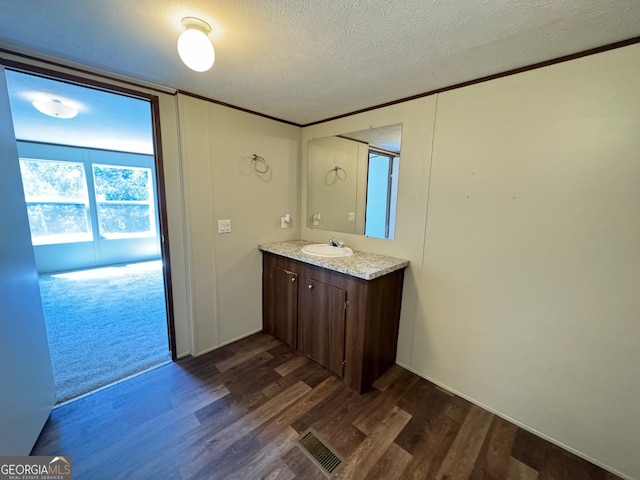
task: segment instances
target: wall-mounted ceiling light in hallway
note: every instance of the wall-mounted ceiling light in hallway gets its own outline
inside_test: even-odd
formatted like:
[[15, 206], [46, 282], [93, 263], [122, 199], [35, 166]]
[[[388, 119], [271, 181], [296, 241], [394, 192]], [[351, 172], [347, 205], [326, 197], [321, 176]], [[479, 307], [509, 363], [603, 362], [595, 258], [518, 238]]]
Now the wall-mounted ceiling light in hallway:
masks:
[[37, 110], [46, 115], [57, 118], [68, 119], [73, 118], [77, 115], [78, 111], [77, 109], [61, 101], [60, 99], [42, 99], [33, 101], [32, 104]]
[[186, 66], [195, 71], [202, 72], [209, 70], [215, 61], [215, 52], [212, 43], [208, 36], [211, 29], [210, 25], [202, 20], [194, 17], [186, 17], [182, 19], [182, 24], [186, 29], [179, 37], [177, 45], [179, 56]]

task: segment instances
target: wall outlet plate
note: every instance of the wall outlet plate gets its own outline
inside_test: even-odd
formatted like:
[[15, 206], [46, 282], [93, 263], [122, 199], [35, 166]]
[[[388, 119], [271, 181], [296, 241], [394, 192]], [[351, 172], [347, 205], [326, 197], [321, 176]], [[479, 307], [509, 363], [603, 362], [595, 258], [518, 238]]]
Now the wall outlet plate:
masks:
[[229, 219], [221, 219], [223, 220], [218, 220], [218, 233], [222, 234], [223, 233], [231, 233], [231, 220]]
[[348, 212], [348, 222], [354, 222], [355, 220], [355, 212]]

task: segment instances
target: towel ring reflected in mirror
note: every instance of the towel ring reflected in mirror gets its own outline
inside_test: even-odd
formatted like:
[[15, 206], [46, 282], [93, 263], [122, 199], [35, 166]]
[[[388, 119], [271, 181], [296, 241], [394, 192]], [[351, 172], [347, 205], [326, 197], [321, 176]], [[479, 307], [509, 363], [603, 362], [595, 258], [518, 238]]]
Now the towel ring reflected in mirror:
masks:
[[334, 183], [338, 180], [344, 181], [347, 177], [347, 173], [343, 168], [338, 166], [335, 166], [327, 172], [325, 179], [328, 186]]
[[256, 172], [260, 174], [264, 174], [268, 172], [270, 168], [268, 164], [264, 158], [254, 153], [251, 157], [252, 161], [252, 167]]

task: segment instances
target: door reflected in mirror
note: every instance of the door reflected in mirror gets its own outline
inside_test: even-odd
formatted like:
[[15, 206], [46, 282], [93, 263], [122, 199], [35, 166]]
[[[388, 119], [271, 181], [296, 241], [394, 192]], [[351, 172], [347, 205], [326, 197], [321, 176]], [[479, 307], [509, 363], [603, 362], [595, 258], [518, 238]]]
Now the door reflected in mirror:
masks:
[[396, 214], [401, 144], [402, 124], [396, 124], [317, 139], [313, 139], [308, 142], [307, 206], [307, 226], [311, 228], [390, 239], [394, 239]]

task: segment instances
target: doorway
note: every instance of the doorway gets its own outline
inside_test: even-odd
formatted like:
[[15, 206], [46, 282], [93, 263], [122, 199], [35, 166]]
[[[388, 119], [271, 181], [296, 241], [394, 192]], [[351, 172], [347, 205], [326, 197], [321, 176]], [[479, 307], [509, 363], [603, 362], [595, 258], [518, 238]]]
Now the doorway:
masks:
[[58, 404], [171, 360], [174, 351], [167, 250], [162, 208], [163, 194], [154, 130], [154, 105], [152, 99], [22, 71], [6, 70], [6, 77], [33, 247], [40, 280], [41, 295], [49, 339]]

